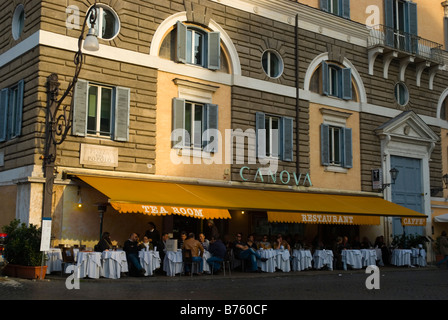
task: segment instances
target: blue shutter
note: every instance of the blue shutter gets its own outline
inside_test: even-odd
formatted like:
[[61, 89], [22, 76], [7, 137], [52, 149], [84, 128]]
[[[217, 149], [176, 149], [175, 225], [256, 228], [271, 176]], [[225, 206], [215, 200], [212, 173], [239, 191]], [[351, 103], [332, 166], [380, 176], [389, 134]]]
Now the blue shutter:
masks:
[[394, 47], [394, 1], [392, 0], [384, 0], [385, 25], [385, 45], [390, 47]]
[[85, 136], [87, 129], [87, 109], [88, 105], [87, 101], [88, 97], [88, 82], [84, 80], [77, 80], [74, 90], [73, 99], [73, 115], [72, 134], [78, 136]]
[[178, 21], [177, 24], [177, 53], [176, 58], [177, 62], [186, 63], [187, 61], [187, 28], [182, 22]]
[[320, 0], [320, 7], [322, 11], [329, 12], [329, 5], [328, 0]]
[[172, 134], [171, 139], [173, 148], [182, 148], [186, 146], [190, 146], [190, 137], [185, 134], [185, 123], [184, 125], [185, 117], [185, 100], [183, 99], [174, 98], [172, 108], [173, 115]]
[[324, 61], [323, 60], [321, 65], [322, 79], [322, 93], [325, 95], [329, 95], [330, 90], [329, 85], [329, 68], [328, 64]]
[[208, 47], [207, 56], [207, 60], [208, 68], [214, 70], [219, 70], [220, 68], [220, 51], [221, 53], [220, 44], [220, 33], [218, 32], [209, 32], [208, 35], [207, 43]]
[[344, 68], [346, 69], [341, 69], [341, 81], [342, 87], [341, 98], [345, 100], [351, 100], [352, 98], [352, 83], [351, 79], [352, 79], [351, 73], [351, 69], [349, 68]]
[[114, 117], [115, 123], [114, 136], [114, 140], [118, 141], [122, 141], [124, 142], [129, 140], [129, 126], [130, 104], [130, 88], [117, 87], [115, 91], [115, 112]]
[[350, 0], [341, 0], [341, 16], [344, 18], [350, 19]]
[[266, 140], [265, 119], [265, 114], [261, 112], [257, 112], [256, 115], [256, 135], [257, 155], [260, 159], [266, 157]]
[[325, 166], [326, 166], [330, 165], [329, 144], [329, 125], [325, 124], [321, 124], [321, 164]]
[[407, 6], [406, 14], [408, 15], [408, 19], [409, 27], [408, 26], [410, 37], [410, 43], [409, 41], [410, 48], [409, 48], [411, 52], [415, 54], [418, 53], [418, 29], [417, 4], [413, 2], [406, 2]]
[[20, 136], [22, 127], [23, 109], [24, 87], [24, 80], [20, 80], [18, 83], [17, 88], [17, 92], [16, 103], [12, 108], [12, 112], [14, 113], [13, 118], [14, 123], [12, 125], [13, 131], [11, 132], [12, 138], [14, 138]]
[[[205, 104], [205, 121], [204, 125], [205, 135], [203, 142], [204, 151], [209, 152], [219, 152], [213, 146], [219, 146], [220, 142], [215, 140], [219, 138], [217, 133], [218, 127], [218, 105], [210, 104]], [[210, 141], [212, 143], [210, 146]], [[213, 137], [213, 140], [210, 138]]]
[[7, 137], [7, 129], [8, 109], [9, 90], [10, 89], [6, 88], [0, 91], [0, 142], [6, 141]]
[[343, 158], [342, 166], [345, 168], [352, 168], [353, 166], [353, 162], [352, 141], [352, 129], [350, 128], [342, 128], [341, 132], [343, 132], [342, 137], [342, 144], [341, 144], [343, 147], [341, 155]]
[[293, 118], [284, 117], [280, 120], [282, 120], [282, 125], [281, 130], [282, 134], [281, 136], [282, 142], [281, 144], [282, 148], [281, 152], [282, 160], [287, 161], [293, 161]]

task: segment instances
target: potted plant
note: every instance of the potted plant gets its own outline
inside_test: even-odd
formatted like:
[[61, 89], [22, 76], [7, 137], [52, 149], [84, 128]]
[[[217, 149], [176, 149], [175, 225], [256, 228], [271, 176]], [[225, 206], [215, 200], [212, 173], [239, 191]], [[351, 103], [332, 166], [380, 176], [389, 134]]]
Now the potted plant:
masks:
[[4, 258], [8, 263], [3, 270], [5, 274], [9, 276], [30, 279], [44, 278], [46, 273], [47, 266], [41, 266], [43, 252], [40, 251], [41, 233], [41, 229], [31, 223], [28, 227], [25, 223], [20, 223], [20, 220], [15, 219], [7, 226], [3, 226], [3, 231], [8, 235], [5, 241], [4, 248]]

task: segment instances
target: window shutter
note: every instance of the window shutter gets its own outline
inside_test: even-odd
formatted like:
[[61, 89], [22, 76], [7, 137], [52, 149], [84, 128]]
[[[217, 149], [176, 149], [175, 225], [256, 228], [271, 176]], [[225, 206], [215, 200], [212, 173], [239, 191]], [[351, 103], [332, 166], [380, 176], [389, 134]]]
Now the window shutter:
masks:
[[320, 0], [320, 7], [322, 11], [328, 12], [329, 10], [329, 4], [328, 0]]
[[321, 124], [321, 164], [325, 166], [331, 165], [330, 164], [329, 151], [329, 125], [325, 124]]
[[6, 88], [0, 91], [0, 142], [2, 142], [6, 141], [7, 131], [8, 108], [8, 106], [9, 90], [10, 89]]
[[[173, 106], [173, 119], [171, 139], [173, 148], [182, 148], [190, 145], [190, 139], [188, 135], [185, 135], [185, 129], [184, 131], [185, 126], [184, 122], [185, 116], [185, 100], [183, 99], [174, 98], [172, 108]], [[184, 140], [188, 139], [188, 141]]]
[[445, 17], [444, 20], [444, 32], [445, 46], [445, 50], [448, 50], [448, 17]]
[[[205, 135], [203, 143], [204, 151], [209, 152], [216, 152], [220, 151], [215, 148], [215, 146], [219, 146], [219, 141], [214, 140], [218, 138], [217, 132], [218, 128], [218, 105], [210, 104], [205, 104], [205, 123], [204, 125]], [[210, 138], [213, 137], [213, 140]], [[212, 144], [209, 143], [212, 142]]]
[[87, 100], [88, 82], [84, 80], [77, 80], [74, 91], [73, 100], [73, 115], [72, 134], [78, 136], [85, 136], [87, 128]]
[[344, 18], [350, 19], [350, 0], [341, 0], [341, 16]]
[[385, 25], [385, 45], [389, 46], [390, 47], [394, 47], [394, 1], [392, 0], [384, 0]]
[[130, 105], [130, 88], [117, 87], [115, 91], [115, 119], [114, 140], [118, 141], [122, 141], [124, 142], [129, 140], [129, 127]]
[[341, 95], [342, 99], [347, 100], [351, 100], [352, 98], [352, 91], [351, 70], [350, 68], [341, 69], [341, 71], [342, 97]]
[[350, 128], [343, 128], [342, 133], [343, 131], [343, 139], [342, 143], [343, 147], [343, 152], [342, 154], [344, 158], [343, 163], [343, 167], [348, 168], [352, 168], [353, 166], [352, 142], [352, 129]]
[[177, 62], [186, 63], [187, 61], [187, 27], [182, 22], [178, 21], [177, 24], [177, 54], [176, 58]]
[[23, 109], [24, 87], [24, 81], [23, 79], [18, 82], [17, 93], [17, 103], [13, 108], [12, 112], [14, 112], [14, 118], [13, 116], [14, 122], [12, 135], [12, 139], [13, 138], [20, 136], [22, 127]]
[[283, 117], [282, 120], [282, 160], [287, 161], [293, 161], [293, 118]]
[[265, 119], [265, 114], [261, 112], [257, 112], [256, 115], [256, 138], [257, 152], [257, 157], [262, 158], [266, 157], [266, 140]]
[[410, 43], [410, 50], [414, 53], [418, 53], [418, 30], [417, 9], [417, 4], [413, 2], [406, 2], [408, 9], [407, 11], [409, 23]]
[[219, 70], [220, 68], [220, 33], [218, 32], [212, 32], [208, 33], [208, 54], [207, 58], [208, 68], [214, 70]]
[[328, 64], [324, 61], [323, 60], [321, 65], [322, 77], [322, 93], [325, 95], [329, 95], [330, 90], [329, 85], [329, 68]]

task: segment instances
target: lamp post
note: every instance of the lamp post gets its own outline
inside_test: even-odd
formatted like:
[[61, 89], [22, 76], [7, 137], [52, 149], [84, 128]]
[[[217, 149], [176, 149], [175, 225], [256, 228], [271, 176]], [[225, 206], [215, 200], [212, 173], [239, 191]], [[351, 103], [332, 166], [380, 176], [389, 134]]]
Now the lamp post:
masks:
[[[78, 41], [78, 50], [74, 56], [75, 72], [74, 77], [61, 97], [59, 99], [59, 88], [58, 75], [54, 73], [47, 78], [47, 94], [46, 115], [45, 138], [45, 146], [43, 158], [43, 170], [45, 181], [43, 196], [43, 203], [42, 218], [51, 218], [52, 208], [53, 187], [55, 176], [55, 165], [57, 146], [65, 140], [71, 127], [72, 117], [72, 103], [64, 106], [60, 114], [59, 110], [66, 97], [71, 94], [76, 84], [80, 72], [82, 68], [83, 59], [82, 45], [84, 41], [84, 49], [90, 51], [95, 51], [99, 50], [99, 46], [94, 27], [97, 19], [96, 2], [87, 12]], [[85, 40], [84, 35], [87, 23], [87, 19], [89, 19], [90, 27]]]

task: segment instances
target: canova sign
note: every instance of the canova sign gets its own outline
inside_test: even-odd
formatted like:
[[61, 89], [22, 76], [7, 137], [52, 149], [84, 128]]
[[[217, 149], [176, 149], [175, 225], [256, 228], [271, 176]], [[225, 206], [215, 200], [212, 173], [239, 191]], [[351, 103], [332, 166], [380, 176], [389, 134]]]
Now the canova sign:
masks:
[[306, 186], [312, 186], [311, 179], [309, 173], [303, 174], [302, 173], [298, 174], [295, 172], [290, 173], [289, 171], [285, 170], [278, 172], [279, 171], [272, 172], [270, 169], [266, 170], [266, 168], [257, 168], [257, 169], [252, 179], [248, 178], [253, 174], [253, 170], [246, 166], [242, 166], [239, 172], [240, 176], [243, 181], [249, 181], [273, 183], [277, 183], [277, 181], [285, 185], [294, 184], [297, 186], [301, 185]]

